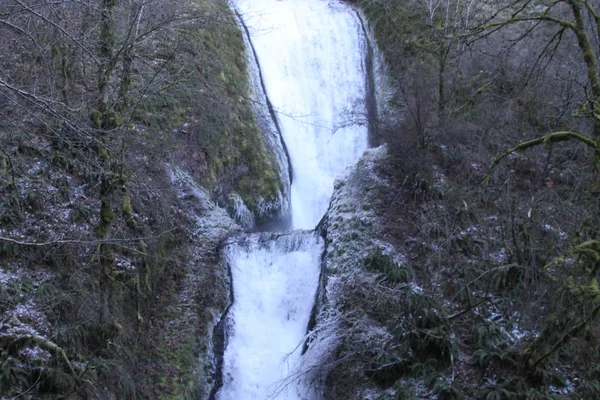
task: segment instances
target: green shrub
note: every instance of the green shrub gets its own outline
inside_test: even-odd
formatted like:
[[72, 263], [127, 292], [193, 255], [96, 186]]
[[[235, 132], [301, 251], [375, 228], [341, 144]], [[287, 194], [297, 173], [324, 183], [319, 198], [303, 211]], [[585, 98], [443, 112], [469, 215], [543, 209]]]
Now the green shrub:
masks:
[[399, 265], [394, 259], [393, 255], [384, 254], [381, 249], [377, 248], [375, 251], [368, 255], [364, 262], [364, 264], [367, 270], [381, 273], [389, 284], [395, 285], [408, 282], [412, 276], [410, 269], [405, 264]]

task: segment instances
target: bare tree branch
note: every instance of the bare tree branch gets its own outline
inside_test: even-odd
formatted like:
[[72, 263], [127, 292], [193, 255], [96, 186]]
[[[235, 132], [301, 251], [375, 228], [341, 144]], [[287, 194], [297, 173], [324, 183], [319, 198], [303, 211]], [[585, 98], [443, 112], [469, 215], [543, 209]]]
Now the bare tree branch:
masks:
[[96, 57], [92, 51], [69, 33], [62, 27], [58, 24], [52, 21], [41, 14], [37, 12], [25, 4], [20, 0], [14, 0], [18, 3], [24, 8], [33, 14], [40, 18], [47, 23], [53, 26], [57, 29], [61, 31], [64, 35], [68, 37], [79, 47], [87, 54], [89, 55], [94, 62], [98, 65], [100, 65], [100, 61]]
[[132, 242], [144, 240], [157, 239], [167, 234], [176, 230], [178, 228], [172, 228], [157, 235], [151, 236], [126, 239], [101, 239], [89, 240], [67, 239], [57, 240], [45, 242], [26, 242], [6, 237], [0, 237], [0, 241], [14, 244], [22, 246], [35, 247], [44, 247], [56, 245], [67, 244], [88, 245], [92, 244], [105, 243], [109, 244], [113, 243]]

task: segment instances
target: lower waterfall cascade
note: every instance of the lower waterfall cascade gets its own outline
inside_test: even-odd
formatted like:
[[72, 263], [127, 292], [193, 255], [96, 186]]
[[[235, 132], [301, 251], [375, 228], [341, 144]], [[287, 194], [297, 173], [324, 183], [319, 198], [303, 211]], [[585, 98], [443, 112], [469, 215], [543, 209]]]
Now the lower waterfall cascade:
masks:
[[284, 142], [293, 172], [290, 193], [291, 227], [295, 231], [253, 233], [240, 237], [225, 247], [224, 257], [230, 268], [233, 288], [233, 303], [224, 319], [225, 345], [221, 369], [222, 384], [214, 396], [220, 400], [253, 400], [268, 399], [315, 400], [321, 397], [318, 383], [304, 381], [302, 372], [303, 348], [314, 303], [318, 291], [324, 242], [313, 229], [327, 210], [335, 178], [357, 161], [368, 145], [368, 130], [365, 122], [368, 79], [365, 62], [368, 50], [368, 43], [358, 15], [352, 7], [336, 0], [234, 0], [232, 5], [245, 27], [252, 50], [248, 52], [260, 69], [261, 85], [254, 84], [254, 91], [264, 90]]

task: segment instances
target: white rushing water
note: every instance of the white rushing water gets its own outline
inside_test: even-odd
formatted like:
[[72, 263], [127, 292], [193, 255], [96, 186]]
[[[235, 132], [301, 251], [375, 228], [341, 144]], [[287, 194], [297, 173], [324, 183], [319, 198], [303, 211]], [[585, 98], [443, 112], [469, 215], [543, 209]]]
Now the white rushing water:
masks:
[[299, 392], [310, 392], [310, 388], [298, 387], [303, 383], [293, 378], [299, 364], [301, 350], [318, 284], [320, 268], [320, 257], [323, 250], [322, 239], [314, 232], [301, 231], [284, 234], [274, 239], [271, 234], [253, 234], [241, 243], [228, 247], [226, 256], [232, 271], [234, 295], [234, 304], [229, 312], [230, 320], [233, 324], [225, 354], [223, 375], [224, 385], [218, 398], [222, 400], [242, 400], [275, 398], [296, 399]]
[[[367, 45], [358, 16], [352, 8], [338, 1], [314, 0], [234, 0], [234, 6], [246, 25], [259, 63], [267, 96], [272, 104], [289, 154], [293, 172], [291, 191], [291, 216], [293, 229], [314, 229], [326, 210], [333, 190], [334, 179], [347, 167], [355, 163], [368, 145], [367, 127], [357, 122], [365, 120], [366, 80], [365, 61]], [[320, 398], [318, 389], [301, 380], [302, 349], [319, 282], [320, 262], [323, 245], [316, 232], [298, 231], [279, 234], [251, 234], [237, 244], [229, 245], [225, 253], [232, 272], [234, 302], [227, 316], [227, 337], [222, 369], [223, 385], [217, 394], [218, 400], [251, 400], [272, 399], [311, 400]]]
[[349, 165], [355, 163], [366, 148], [368, 140], [366, 127], [352, 124], [352, 120], [365, 120], [366, 74], [364, 64], [366, 49], [366, 43], [359, 20], [354, 10], [339, 1], [309, 0], [237, 0], [235, 4], [249, 30], [252, 42], [257, 55], [268, 96], [276, 110], [283, 137], [287, 147], [293, 170], [293, 184], [291, 190], [292, 224], [295, 229], [313, 229], [325, 212], [331, 195], [334, 179]]

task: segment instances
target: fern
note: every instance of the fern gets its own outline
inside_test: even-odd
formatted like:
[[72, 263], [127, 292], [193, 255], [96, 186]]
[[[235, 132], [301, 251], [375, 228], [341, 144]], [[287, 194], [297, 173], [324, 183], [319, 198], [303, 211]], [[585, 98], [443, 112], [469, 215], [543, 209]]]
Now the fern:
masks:
[[457, 400], [461, 398], [460, 393], [448, 380], [442, 377], [438, 376], [434, 376], [428, 380], [427, 385], [430, 388], [430, 392], [439, 400]]
[[504, 365], [507, 361], [511, 360], [515, 353], [512, 348], [506, 349], [506, 350], [494, 347], [495, 348], [481, 348], [477, 350], [473, 354], [473, 358], [476, 364], [483, 368], [494, 367], [500, 367]]
[[409, 281], [412, 275], [411, 270], [405, 265], [400, 265], [394, 260], [393, 256], [385, 254], [378, 248], [365, 259], [364, 264], [367, 270], [381, 273], [384, 280], [393, 285], [400, 283], [405, 283]]
[[506, 343], [507, 339], [506, 334], [502, 330], [498, 324], [493, 323], [489, 322], [485, 322], [476, 326], [473, 330], [472, 335], [473, 340], [477, 346], [485, 348], [496, 347], [503, 343]]
[[510, 400], [514, 398], [515, 393], [503, 388], [499, 388], [493, 387], [495, 388], [490, 388], [485, 391], [484, 394], [484, 399], [487, 400]]
[[524, 275], [522, 267], [516, 264], [507, 264], [499, 267], [496, 273], [492, 279], [492, 283], [496, 291], [501, 291], [507, 289], [514, 289], [520, 286], [522, 282]]
[[33, 371], [36, 376], [36, 380], [38, 383], [38, 391], [42, 393], [67, 393], [73, 390], [76, 386], [78, 379], [71, 374], [63, 372], [60, 368], [47, 367], [45, 366], [36, 369]]
[[511, 400], [519, 398], [518, 391], [514, 391], [518, 385], [515, 379], [512, 377], [501, 382], [489, 381], [484, 388], [482, 397], [486, 400]]
[[123, 366], [121, 362], [115, 359], [97, 358], [91, 363], [91, 367], [96, 371], [99, 380], [109, 382], [116, 384], [119, 389], [119, 392], [128, 395], [135, 393], [135, 383], [133, 379]]
[[569, 398], [574, 400], [577, 399], [600, 399], [600, 381], [595, 380], [593, 381], [587, 381], [582, 384], [575, 392], [570, 394]]
[[9, 354], [5, 351], [0, 350], [0, 392], [5, 393], [10, 393], [11, 389], [14, 389], [20, 385], [25, 386], [29, 384], [29, 376], [26, 370], [22, 366], [18, 359], [8, 355]]

